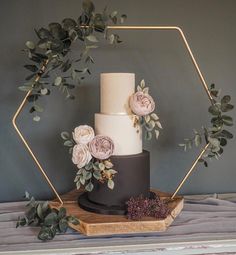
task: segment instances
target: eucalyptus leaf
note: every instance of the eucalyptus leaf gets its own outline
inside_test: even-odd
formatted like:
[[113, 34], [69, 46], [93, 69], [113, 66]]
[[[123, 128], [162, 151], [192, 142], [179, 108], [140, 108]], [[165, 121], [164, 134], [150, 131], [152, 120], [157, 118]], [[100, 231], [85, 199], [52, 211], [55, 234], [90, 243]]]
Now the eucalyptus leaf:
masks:
[[98, 165], [99, 164], [94, 163], [93, 165], [93, 169], [96, 170], [100, 171], [100, 169]]
[[114, 185], [115, 185], [113, 180], [111, 179], [109, 179], [107, 183], [109, 189], [114, 189]]
[[157, 121], [155, 122], [158, 128], [159, 127], [161, 129], [162, 129], [162, 125], [161, 125], [160, 121]]
[[224, 96], [221, 100], [221, 104], [228, 104], [230, 102], [231, 98], [229, 95]]
[[63, 207], [62, 206], [59, 210], [58, 215], [59, 218], [61, 219], [66, 216], [66, 209]]
[[212, 115], [219, 115], [220, 112], [219, 108], [215, 105], [211, 105], [208, 110]]
[[153, 113], [150, 115], [152, 119], [156, 121], [160, 119], [159, 118], [156, 113]]
[[68, 227], [68, 223], [66, 219], [61, 219], [59, 222], [59, 228], [61, 233], [65, 233], [67, 231]]
[[43, 213], [42, 204], [38, 204], [37, 207], [36, 211], [37, 209], [37, 214], [40, 219], [43, 219]]
[[46, 88], [40, 90], [41, 95], [47, 95], [48, 93], [48, 89]]
[[85, 191], [86, 189], [89, 193], [90, 192], [93, 190], [94, 186], [92, 183], [93, 182], [89, 182], [85, 187]]
[[145, 117], [144, 115], [145, 122], [148, 123], [149, 122], [151, 118], [150, 119], [150, 115], [146, 115]]
[[86, 170], [86, 174], [84, 176], [85, 180], [87, 180], [91, 179], [92, 175], [92, 173], [87, 171]]
[[70, 147], [74, 145], [72, 141], [71, 140], [67, 140], [64, 142], [64, 146]]
[[54, 227], [43, 227], [40, 231], [38, 235], [38, 239], [42, 240], [43, 241], [51, 240], [55, 237], [56, 233], [56, 228]]
[[86, 37], [88, 41], [89, 40], [91, 42], [98, 42], [98, 41], [97, 37], [93, 35], [90, 35]]
[[94, 167], [93, 166], [92, 162], [89, 162], [85, 167], [86, 170], [90, 170]]
[[99, 168], [100, 170], [104, 170], [105, 169], [105, 165], [103, 163], [99, 163]]
[[221, 107], [222, 112], [227, 112], [233, 109], [235, 107], [231, 104], [222, 104]]
[[108, 168], [108, 169], [113, 167], [113, 163], [111, 161], [107, 160], [106, 160], [103, 162], [106, 168]]
[[159, 133], [160, 134], [159, 130], [156, 129], [155, 131], [155, 135], [156, 141], [159, 137]]
[[31, 41], [27, 41], [25, 45], [31, 50], [34, 50], [35, 48], [35, 44]]
[[61, 137], [63, 140], [67, 140], [70, 139], [70, 134], [68, 132], [64, 131], [62, 132], [61, 133]]
[[150, 132], [154, 129], [155, 125], [155, 123], [152, 119], [150, 122], [145, 124], [145, 129]]
[[62, 21], [63, 27], [66, 31], [68, 31], [76, 27], [77, 24], [75, 20], [71, 18], [66, 18]]
[[145, 134], [145, 139], [147, 140], [151, 140], [152, 138], [152, 133], [148, 131], [146, 131]]
[[85, 179], [82, 175], [80, 178], [80, 182], [83, 186], [84, 185], [86, 180]]
[[45, 226], [53, 225], [57, 223], [58, 219], [58, 217], [56, 213], [57, 212], [52, 212], [46, 216], [44, 220]]
[[113, 11], [110, 15], [111, 18], [115, 18], [113, 17], [117, 16], [118, 12], [117, 11]]
[[84, 0], [82, 4], [82, 7], [85, 13], [89, 14], [90, 15], [93, 11], [94, 13], [95, 8], [94, 3], [93, 5], [92, 1], [88, 0]]
[[102, 178], [101, 172], [99, 171], [94, 171], [93, 174], [94, 178], [98, 180]]
[[39, 112], [43, 112], [43, 108], [40, 106], [35, 104], [34, 107], [35, 111]]
[[77, 190], [79, 190], [81, 186], [80, 182], [78, 181], [77, 180], [76, 185]]
[[214, 138], [208, 137], [208, 141], [215, 147], [219, 147], [220, 145], [220, 141], [218, 139]]
[[227, 144], [227, 140], [224, 138], [220, 138], [220, 145], [222, 146], [226, 146]]
[[33, 117], [33, 120], [36, 122], [40, 121], [41, 117], [40, 119], [40, 116], [37, 115]]
[[21, 86], [17, 88], [19, 89], [19, 90], [27, 92], [31, 90], [33, 88], [30, 86]]
[[220, 133], [220, 137], [227, 138], [228, 139], [232, 139], [233, 138], [233, 134], [226, 130], [222, 130]]
[[194, 140], [196, 148], [197, 147], [202, 143], [202, 140], [200, 135], [198, 134], [196, 134]]
[[62, 77], [59, 76], [55, 78], [54, 83], [55, 86], [59, 86], [62, 82]]
[[67, 218], [68, 222], [73, 224], [74, 225], [79, 225], [79, 221], [76, 217], [69, 215], [71, 216], [67, 216]]
[[112, 44], [115, 42], [115, 36], [116, 35], [113, 34], [109, 35], [108, 39], [109, 37], [109, 43]]
[[108, 169], [110, 170], [107, 170], [109, 174], [114, 175], [118, 172], [117, 171], [113, 169]]
[[145, 80], [143, 78], [140, 83], [141, 88], [143, 89], [145, 86]]

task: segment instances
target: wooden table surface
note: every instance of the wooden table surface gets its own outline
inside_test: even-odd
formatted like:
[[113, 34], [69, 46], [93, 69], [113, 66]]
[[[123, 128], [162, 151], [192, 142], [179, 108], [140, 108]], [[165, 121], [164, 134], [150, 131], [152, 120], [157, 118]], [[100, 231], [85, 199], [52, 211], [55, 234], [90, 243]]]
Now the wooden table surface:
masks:
[[70, 231], [64, 235], [57, 235], [53, 241], [47, 242], [42, 242], [37, 239], [38, 228], [30, 227], [15, 228], [17, 217], [22, 215], [25, 209], [25, 202], [4, 203], [0, 204], [0, 254], [37, 254], [67, 254], [114, 254], [143, 254], [141, 255], [164, 254], [173, 255], [196, 254], [236, 254], [236, 194], [227, 194], [215, 195], [195, 196], [185, 196], [185, 202], [184, 209], [167, 231], [160, 233], [155, 233], [120, 235], [114, 235], [99, 237], [87, 237], [74, 231]]

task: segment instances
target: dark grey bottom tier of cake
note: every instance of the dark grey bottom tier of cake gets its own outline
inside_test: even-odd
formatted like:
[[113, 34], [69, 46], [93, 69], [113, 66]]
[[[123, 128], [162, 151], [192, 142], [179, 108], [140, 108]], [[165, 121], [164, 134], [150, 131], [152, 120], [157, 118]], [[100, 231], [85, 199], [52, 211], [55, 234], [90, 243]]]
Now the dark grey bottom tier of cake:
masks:
[[[87, 211], [100, 214], [113, 215], [126, 215], [127, 213], [127, 207], [124, 203], [122, 206], [108, 206], [100, 204], [98, 204], [93, 202], [88, 199], [88, 192], [85, 192], [79, 196], [78, 201], [79, 206], [83, 209]], [[154, 193], [150, 191], [149, 194], [149, 198], [153, 198], [155, 197], [155, 193]]]
[[82, 196], [79, 200], [79, 204], [83, 209], [89, 210], [89, 205], [97, 206], [101, 206], [104, 208], [109, 208], [113, 210], [112, 208], [118, 209], [120, 208], [123, 212], [125, 207], [125, 202], [129, 200], [132, 197], [136, 197], [142, 194], [145, 198], [150, 196], [149, 189], [150, 191], [150, 156], [148, 151], [143, 151], [142, 153], [133, 155], [119, 156], [112, 156], [111, 160], [114, 165], [114, 169], [118, 172], [114, 177], [115, 186], [113, 190], [109, 189], [106, 184], [103, 184], [98, 181], [94, 180], [94, 189]]

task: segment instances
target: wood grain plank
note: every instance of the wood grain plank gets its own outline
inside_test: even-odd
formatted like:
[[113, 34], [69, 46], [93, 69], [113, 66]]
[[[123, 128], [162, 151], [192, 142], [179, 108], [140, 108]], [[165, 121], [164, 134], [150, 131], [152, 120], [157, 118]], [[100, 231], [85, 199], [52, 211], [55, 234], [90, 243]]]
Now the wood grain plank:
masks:
[[[83, 192], [74, 190], [62, 196], [64, 203], [64, 207], [66, 208], [69, 215], [74, 215], [80, 219], [80, 226], [71, 225], [72, 228], [88, 236], [119, 234], [140, 233], [155, 232], [159, 232], [166, 231], [175, 218], [176, 218], [183, 208], [184, 201], [183, 197], [177, 196], [173, 201], [169, 203], [169, 205], [171, 212], [166, 219], [157, 219], [150, 217], [146, 217], [139, 221], [133, 221], [126, 218], [126, 216], [116, 215], [106, 215], [89, 212], [84, 210], [78, 206], [77, 201], [78, 196]], [[151, 190], [154, 192], [162, 199], [170, 198], [170, 194], [156, 190]], [[50, 203], [52, 207], [57, 206], [56, 200]]]

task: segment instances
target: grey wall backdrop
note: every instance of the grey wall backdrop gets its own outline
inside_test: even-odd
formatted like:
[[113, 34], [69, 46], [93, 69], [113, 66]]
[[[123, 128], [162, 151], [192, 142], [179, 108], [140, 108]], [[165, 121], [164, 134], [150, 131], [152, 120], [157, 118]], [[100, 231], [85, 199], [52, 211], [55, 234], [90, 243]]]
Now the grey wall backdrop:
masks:
[[[45, 110], [40, 123], [33, 122], [27, 106], [19, 120], [19, 125], [57, 189], [61, 193], [71, 190], [74, 186], [73, 180], [75, 173], [75, 169], [66, 150], [62, 145], [59, 133], [63, 130], [71, 130], [76, 126], [83, 123], [93, 124], [93, 117], [95, 112], [99, 112], [99, 73], [104, 72], [135, 72], [137, 84], [143, 77], [149, 85], [157, 103], [157, 110], [161, 118], [164, 129], [158, 141], [144, 144], [145, 148], [151, 151], [151, 180], [152, 186], [170, 192], [174, 190], [197, 154], [198, 150], [193, 150], [185, 153], [177, 146], [184, 138], [191, 136], [193, 128], [200, 129], [202, 125], [207, 125], [209, 120], [207, 109], [209, 103], [202, 87], [179, 36], [176, 32], [120, 32], [124, 43], [115, 48], [104, 44], [92, 54], [96, 62], [91, 68], [92, 74], [76, 92], [77, 101], [65, 101], [62, 95], [55, 89], [50, 97], [45, 98], [43, 103]], [[21, 51], [26, 40], [32, 40], [36, 39], [33, 29], [38, 28], [54, 21], [60, 21], [66, 17], [78, 18], [81, 8], [81, 0], [43, 0], [39, 1], [21, 0], [1, 0], [0, 5], [0, 29], [1, 33], [0, 46], [1, 55], [0, 70], [1, 83], [0, 105], [0, 201], [21, 200], [25, 189], [38, 198], [48, 198], [53, 197], [51, 191], [38, 171], [34, 163], [22, 144], [11, 124], [11, 119], [24, 95], [16, 88], [23, 83], [27, 72], [22, 66], [28, 61]], [[110, 7], [128, 15], [127, 24], [138, 25], [176, 25], [182, 27], [204, 75], [209, 84], [213, 82], [226, 93], [231, 93], [235, 105], [236, 93], [236, 46], [236, 14], [236, 0], [230, 0], [174, 0], [122, 0], [118, 1], [112, 0], [108, 3]], [[200, 165], [181, 191], [185, 194], [225, 192], [235, 192], [236, 169], [235, 164], [235, 141], [231, 141], [220, 161], [213, 161], [207, 169]], [[95, 1], [97, 9], [101, 9], [109, 2], [104, 0]], [[78, 54], [79, 44], [74, 49], [74, 55]]]

